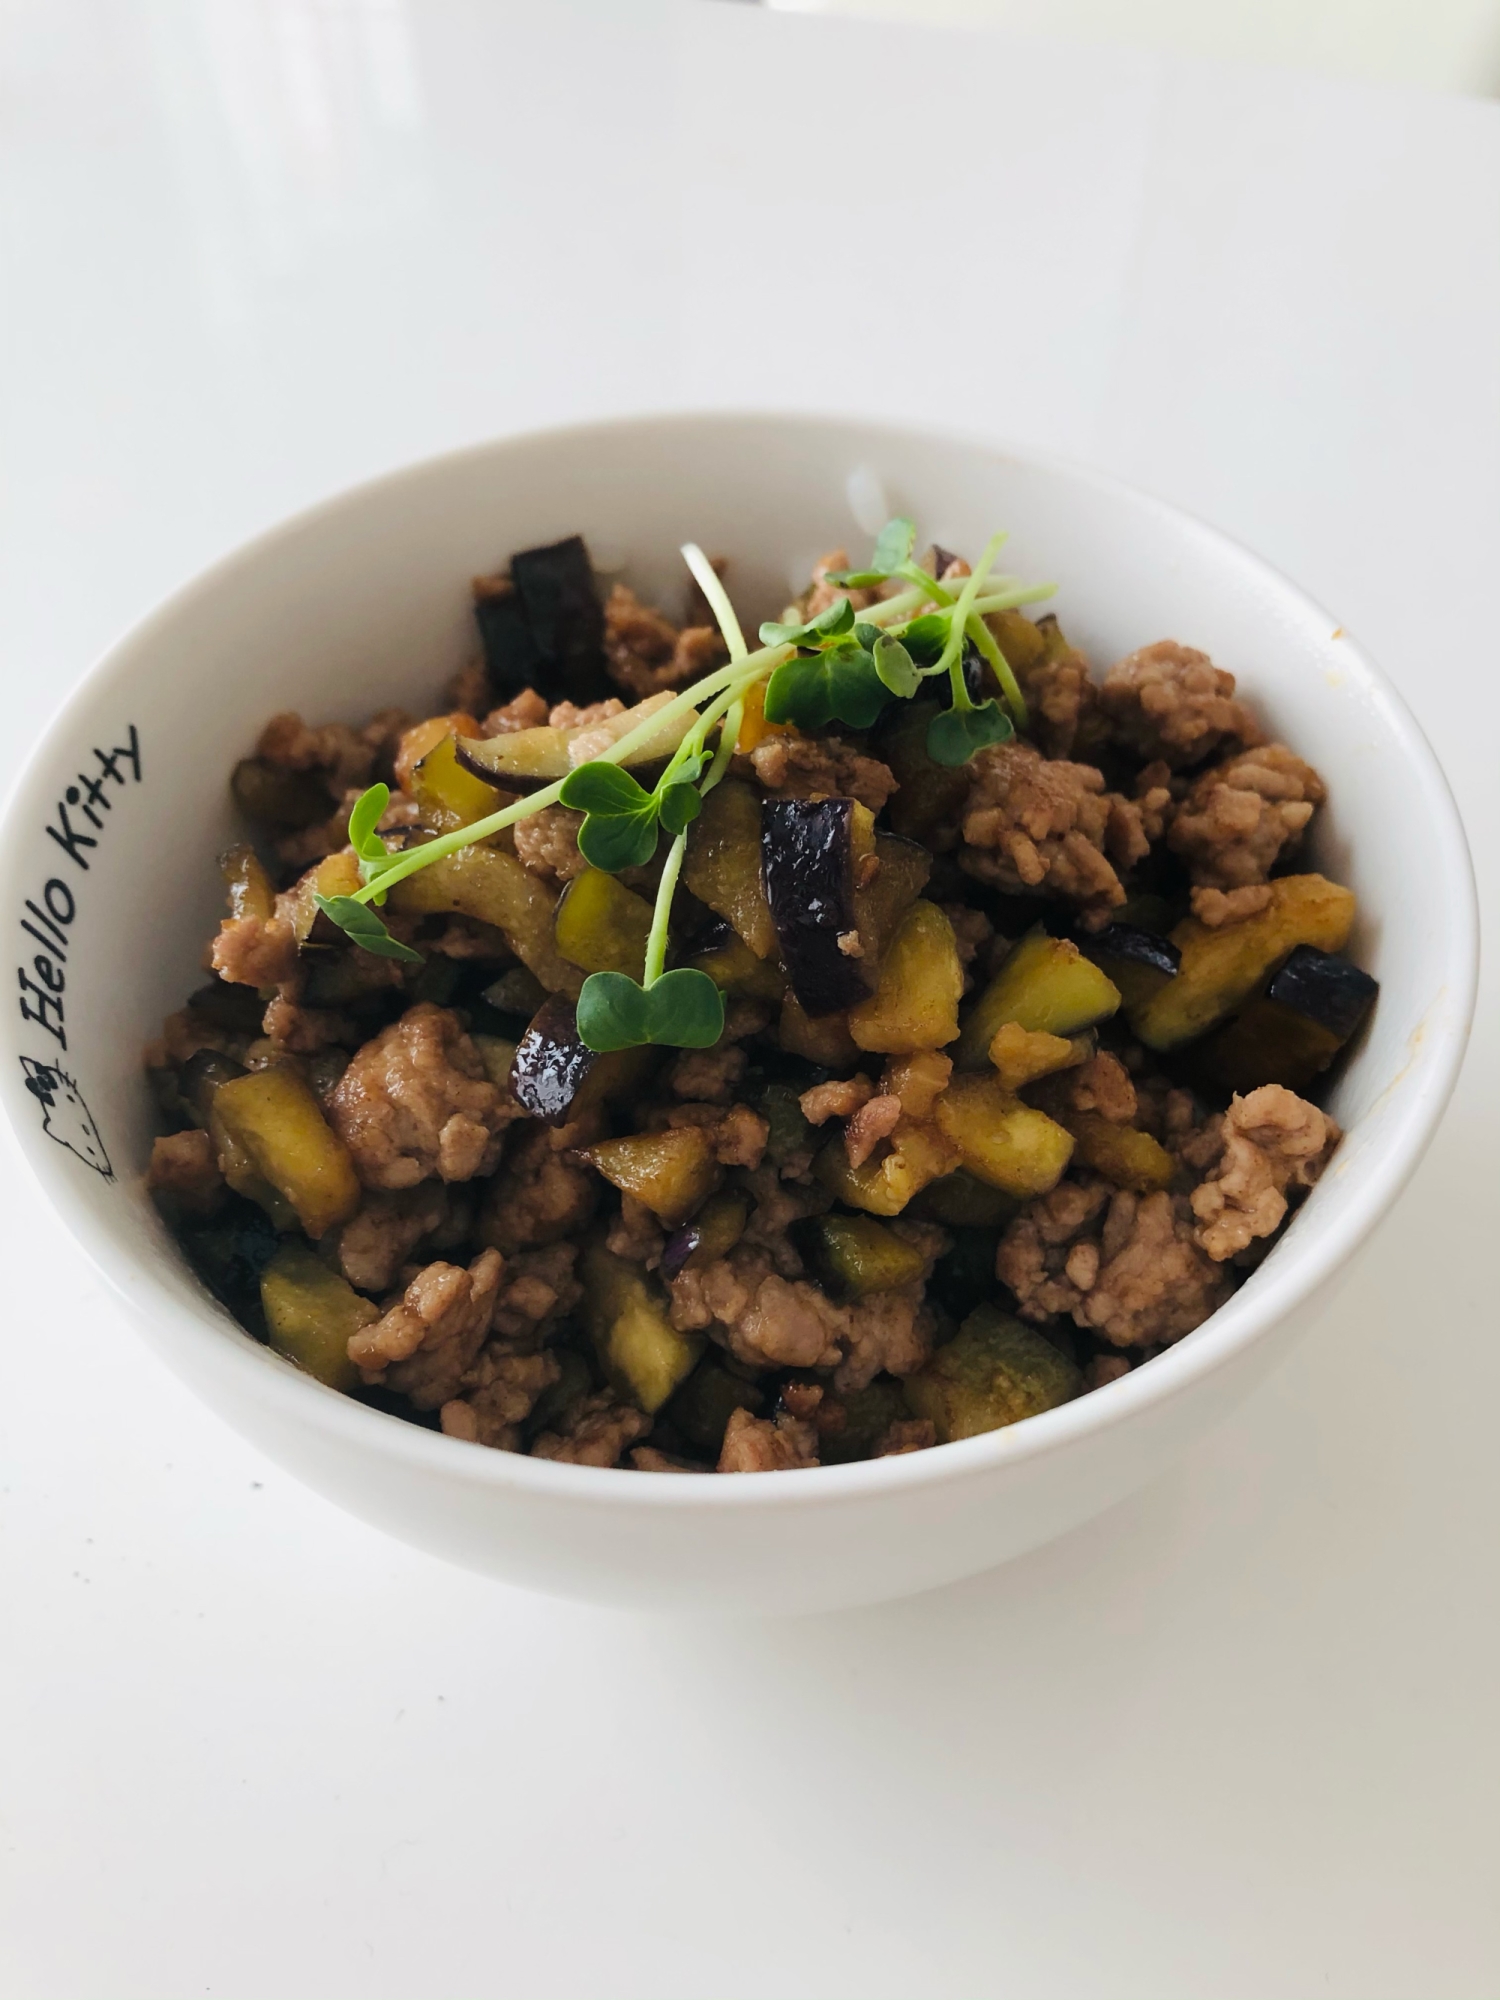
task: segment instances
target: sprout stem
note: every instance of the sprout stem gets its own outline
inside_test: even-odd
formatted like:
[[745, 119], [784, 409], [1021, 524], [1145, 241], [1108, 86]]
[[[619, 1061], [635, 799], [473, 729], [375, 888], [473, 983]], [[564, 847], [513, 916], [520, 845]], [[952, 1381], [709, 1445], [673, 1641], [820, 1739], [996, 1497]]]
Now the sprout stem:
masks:
[[648, 990], [663, 973], [669, 934], [671, 911], [675, 890], [684, 860], [687, 836], [685, 832], [676, 836], [669, 850], [660, 880], [645, 959], [643, 985]]

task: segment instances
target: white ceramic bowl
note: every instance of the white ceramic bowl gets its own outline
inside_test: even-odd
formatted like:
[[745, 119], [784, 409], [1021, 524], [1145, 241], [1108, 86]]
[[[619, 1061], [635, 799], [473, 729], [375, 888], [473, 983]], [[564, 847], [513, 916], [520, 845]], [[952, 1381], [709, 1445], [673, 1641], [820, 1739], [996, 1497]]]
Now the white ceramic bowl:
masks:
[[[1455, 807], [1428, 745], [1390, 685], [1328, 616], [1269, 567], [1209, 528], [1110, 480], [944, 436], [808, 418], [688, 416], [599, 425], [507, 440], [414, 467], [319, 507], [258, 540], [177, 595], [104, 658], [62, 710], [28, 768], [0, 838], [0, 875], [23, 955], [0, 1078], [22, 1149], [66, 1223], [158, 1353], [223, 1417], [316, 1490], [396, 1536], [467, 1566], [540, 1590], [622, 1605], [702, 1611], [820, 1610], [918, 1591], [998, 1563], [1088, 1518], [1160, 1470], [1245, 1395], [1312, 1320], [1340, 1271], [1415, 1168], [1453, 1088], [1474, 1001], [1476, 924], [1469, 859]], [[473, 647], [467, 580], [514, 549], [580, 529], [645, 591], [677, 601], [683, 539], [732, 555], [734, 595], [753, 620], [774, 611], [824, 547], [863, 539], [851, 516], [869, 512], [872, 473], [927, 537], [971, 550], [1003, 524], [1008, 569], [1057, 582], [1064, 626], [1098, 664], [1167, 634], [1204, 648], [1238, 675], [1270, 727], [1325, 773], [1331, 791], [1310, 859], [1359, 893], [1354, 953], [1383, 983], [1375, 1018], [1332, 1096], [1347, 1135], [1332, 1166], [1268, 1260], [1203, 1328], [1124, 1380], [1014, 1428], [909, 1457], [765, 1477], [681, 1479], [573, 1467], [487, 1450], [379, 1414], [322, 1387], [253, 1341], [205, 1292], [183, 1263], [142, 1189], [154, 1121], [138, 1052], [199, 977], [200, 952], [221, 908], [214, 856], [235, 832], [225, 777], [272, 711], [293, 706], [315, 721], [429, 701]]]

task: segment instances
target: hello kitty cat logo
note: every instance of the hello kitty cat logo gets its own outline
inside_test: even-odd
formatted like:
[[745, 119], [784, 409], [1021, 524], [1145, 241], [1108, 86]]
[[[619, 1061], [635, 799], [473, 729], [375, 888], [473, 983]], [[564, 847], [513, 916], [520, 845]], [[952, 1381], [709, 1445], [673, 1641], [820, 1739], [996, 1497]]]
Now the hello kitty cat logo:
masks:
[[108, 1180], [115, 1179], [99, 1130], [73, 1079], [57, 1067], [22, 1055], [20, 1059], [26, 1075], [26, 1086], [43, 1108], [43, 1131]]

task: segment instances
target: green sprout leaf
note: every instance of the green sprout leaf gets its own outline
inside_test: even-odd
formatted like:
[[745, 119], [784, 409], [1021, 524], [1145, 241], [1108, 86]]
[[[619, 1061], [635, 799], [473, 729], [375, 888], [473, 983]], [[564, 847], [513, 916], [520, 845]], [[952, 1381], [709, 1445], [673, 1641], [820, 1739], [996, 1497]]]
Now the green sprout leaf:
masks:
[[315, 893], [314, 900], [317, 907], [360, 948], [375, 955], [418, 964], [423, 962], [421, 954], [390, 935], [382, 919], [366, 905], [347, 895], [328, 897]]
[[933, 670], [940, 661], [947, 641], [950, 621], [944, 613], [928, 613], [906, 625], [901, 632], [900, 637], [911, 659], [923, 671]]
[[1008, 741], [1014, 734], [1013, 726], [996, 701], [992, 699], [973, 707], [947, 709], [934, 716], [928, 727], [926, 745], [929, 756], [940, 765], [955, 767], [965, 764], [980, 750], [988, 745]]
[[647, 1045], [687, 1048], [710, 1047], [719, 1040], [724, 1024], [724, 994], [705, 973], [695, 968], [680, 968], [661, 976], [647, 988], [620, 972], [593, 973], [584, 983], [575, 1009], [578, 1032], [585, 1045], [598, 1054]]
[[793, 644], [804, 647], [816, 647], [851, 630], [856, 619], [849, 598], [841, 596], [816, 618], [806, 624], [763, 623], [759, 630], [760, 641], [766, 646]]
[[359, 797], [350, 813], [348, 821], [348, 835], [350, 843], [361, 860], [383, 861], [387, 853], [386, 845], [376, 829], [389, 804], [391, 790], [382, 781], [371, 786]]
[[837, 718], [858, 729], [869, 728], [891, 697], [877, 675], [873, 654], [853, 642], [832, 646], [817, 655], [799, 655], [775, 670], [768, 684], [764, 712], [769, 723], [791, 722], [804, 729], [813, 729]]
[[915, 522], [905, 517], [895, 517], [884, 525], [875, 543], [868, 567], [859, 571], [828, 572], [828, 582], [853, 588], [873, 588], [886, 581], [910, 559], [916, 536]]
[[587, 815], [577, 837], [580, 850], [592, 866], [610, 874], [648, 863], [657, 849], [659, 804], [656, 795], [645, 790], [635, 778], [615, 764], [597, 760], [580, 766], [562, 783], [560, 802]]
[[702, 800], [692, 781], [680, 781], [665, 787], [660, 794], [658, 809], [661, 825], [674, 837], [684, 831], [701, 810]]
[[873, 644], [872, 655], [875, 672], [883, 686], [897, 698], [911, 698], [921, 686], [921, 676], [907, 647], [893, 635], [880, 633]]

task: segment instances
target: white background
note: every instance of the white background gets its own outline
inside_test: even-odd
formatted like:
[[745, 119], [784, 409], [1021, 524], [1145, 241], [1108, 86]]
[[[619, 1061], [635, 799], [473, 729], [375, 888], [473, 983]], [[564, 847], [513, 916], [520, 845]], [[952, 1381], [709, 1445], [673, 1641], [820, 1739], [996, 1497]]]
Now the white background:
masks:
[[[192, 1402], [128, 1334], [6, 1155], [6, 1308], [0, 1334], [0, 1990], [8, 2000], [767, 1996], [1491, 2000], [1500, 1985], [1497, 1873], [1495, 1122], [1500, 1111], [1492, 981], [1461, 1093], [1427, 1163], [1316, 1336], [1231, 1425], [1134, 1502], [1019, 1565], [924, 1600], [831, 1619], [716, 1627], [654, 1623], [530, 1599], [405, 1551], [304, 1493]], [[620, 409], [721, 402], [934, 416], [1102, 463], [1237, 532], [1323, 599], [1395, 674], [1439, 749], [1466, 814], [1493, 916], [1499, 843], [1494, 587], [1500, 532], [1500, 108], [1414, 94], [1004, 39], [696, 7], [465, 4], [456, 0], [11, 0], [4, 44], [1, 660], [6, 774], [89, 658], [168, 588], [277, 514], [406, 457], [515, 426]]]

